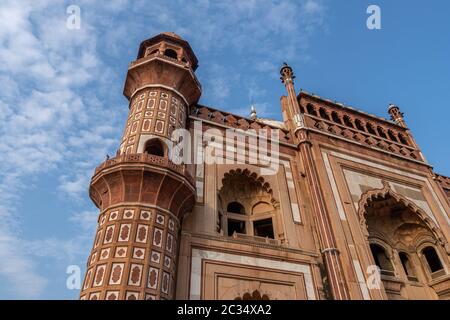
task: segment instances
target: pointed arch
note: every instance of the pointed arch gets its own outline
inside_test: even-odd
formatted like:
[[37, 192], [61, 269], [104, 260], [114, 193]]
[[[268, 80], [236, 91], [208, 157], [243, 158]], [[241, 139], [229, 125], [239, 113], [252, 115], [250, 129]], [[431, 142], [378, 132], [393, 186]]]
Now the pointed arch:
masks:
[[251, 188], [251, 192], [257, 192], [255, 193], [262, 192], [268, 194], [270, 197], [270, 203], [275, 206], [278, 205], [278, 201], [274, 198], [272, 189], [269, 183], [265, 181], [263, 177], [258, 175], [258, 174], [247, 169], [243, 169], [237, 168], [239, 169], [233, 169], [228, 172], [224, 174], [222, 181], [222, 186], [219, 191], [219, 194], [221, 194], [225, 187], [228, 185], [232, 186], [237, 179], [243, 179], [247, 180], [248, 184]]
[[418, 217], [431, 232], [435, 237], [437, 241], [445, 247], [447, 241], [441, 231], [436, 225], [434, 221], [420, 208], [410, 200], [392, 190], [389, 184], [385, 181], [383, 181], [383, 188], [378, 189], [374, 189], [366, 191], [361, 197], [359, 201], [358, 208], [358, 216], [361, 227], [366, 237], [368, 237], [368, 228], [366, 218], [367, 209], [374, 201], [391, 197], [408, 209], [413, 213], [417, 215]]
[[234, 300], [270, 300], [269, 296], [266, 294], [261, 294], [257, 289], [252, 292], [253, 293], [247, 292], [245, 293], [241, 296], [236, 297]]

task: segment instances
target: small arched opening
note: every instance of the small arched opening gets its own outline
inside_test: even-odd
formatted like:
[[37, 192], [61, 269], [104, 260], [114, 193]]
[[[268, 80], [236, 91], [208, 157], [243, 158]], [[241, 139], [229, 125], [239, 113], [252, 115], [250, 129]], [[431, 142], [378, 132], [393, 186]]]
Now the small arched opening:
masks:
[[367, 123], [366, 126], [367, 132], [372, 133], [370, 134], [376, 135], [376, 133], [374, 128], [372, 124], [371, 123]]
[[392, 274], [393, 268], [392, 264], [384, 248], [377, 244], [373, 243], [371, 244], [370, 245], [370, 249], [372, 253], [375, 263], [381, 270], [381, 273], [389, 275]]
[[439, 272], [439, 271], [443, 270], [443, 266], [437, 253], [434, 247], [430, 246], [427, 247], [422, 250], [423, 257], [424, 256], [428, 266], [431, 273]]
[[163, 144], [160, 139], [155, 138], [148, 141], [147, 141], [144, 147], [144, 153], [161, 157], [164, 157], [165, 153], [165, 150]]
[[395, 142], [399, 142], [398, 141], [394, 133], [390, 128], [388, 131], [388, 135], [391, 140]]
[[407, 145], [408, 145], [408, 143], [404, 135], [400, 133], [399, 132], [398, 137], [399, 140], [402, 144]]
[[230, 202], [227, 206], [227, 212], [238, 214], [246, 215], [245, 214], [245, 209], [243, 205], [238, 202], [234, 201], [232, 202]]
[[415, 273], [414, 268], [409, 257], [407, 253], [403, 252], [399, 252], [399, 257], [405, 273], [409, 280], [417, 281], [417, 279]]
[[330, 118], [328, 114], [325, 110], [324, 108], [319, 108], [319, 113], [321, 118], [328, 120], [330, 120]]
[[175, 50], [171, 49], [167, 49], [164, 51], [164, 55], [168, 57], [173, 59], [177, 59], [177, 54]]
[[358, 130], [362, 131], [366, 131], [361, 121], [362, 120], [356, 119], [355, 121], [355, 125]]
[[346, 115], [342, 118], [344, 119], [344, 124], [349, 127], [352, 128], [354, 127], [351, 119], [348, 115]]
[[310, 114], [316, 116], [317, 116], [317, 113], [313, 105], [311, 104], [307, 104], [307, 110], [308, 114]]
[[333, 111], [332, 114], [332, 118], [333, 122], [340, 124], [342, 124], [342, 122], [337, 112]]

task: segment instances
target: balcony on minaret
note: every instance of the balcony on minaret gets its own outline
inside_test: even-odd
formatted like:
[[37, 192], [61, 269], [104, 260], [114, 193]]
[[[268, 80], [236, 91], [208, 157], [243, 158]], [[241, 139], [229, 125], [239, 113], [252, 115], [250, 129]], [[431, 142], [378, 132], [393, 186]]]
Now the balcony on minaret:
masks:
[[201, 85], [196, 76], [195, 71], [198, 66], [198, 61], [189, 43], [173, 32], [166, 32], [146, 40], [141, 43], [136, 60], [130, 63], [124, 90], [124, 95], [129, 99], [140, 89], [146, 87], [160, 85], [175, 89], [184, 97], [189, 105], [198, 101], [201, 94]]

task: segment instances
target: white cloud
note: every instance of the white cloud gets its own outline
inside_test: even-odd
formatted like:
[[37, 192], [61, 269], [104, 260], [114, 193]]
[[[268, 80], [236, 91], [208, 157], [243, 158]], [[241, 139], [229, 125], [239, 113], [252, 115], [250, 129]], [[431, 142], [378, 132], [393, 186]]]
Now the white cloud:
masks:
[[[206, 0], [195, 1], [187, 5], [180, 2], [157, 2], [137, 1], [132, 3], [122, 0], [94, 3], [87, 0], [78, 1], [81, 8], [82, 22], [80, 31], [66, 29], [65, 5], [55, 0], [29, 1], [1, 1], [0, 6], [0, 61], [7, 62], [0, 64], [0, 81], [2, 88], [0, 95], [0, 219], [0, 278], [17, 298], [34, 298], [42, 296], [48, 280], [44, 278], [34, 257], [46, 257], [59, 259], [63, 256], [71, 259], [88, 253], [92, 230], [88, 226], [95, 225], [95, 210], [82, 210], [67, 219], [82, 229], [80, 235], [64, 238], [46, 236], [39, 239], [28, 239], [22, 231], [23, 213], [18, 212], [17, 204], [24, 200], [24, 192], [31, 187], [25, 182], [28, 177], [40, 177], [52, 173], [58, 175], [59, 186], [52, 186], [61, 195], [67, 195], [81, 203], [88, 203], [87, 186], [94, 167], [102, 161], [107, 153], [113, 155], [118, 144], [126, 113], [125, 100], [121, 106], [117, 105], [125, 70], [114, 70], [116, 60], [104, 60], [127, 57], [134, 58], [138, 43], [144, 38], [161, 31], [174, 31], [188, 38], [199, 57], [210, 54], [211, 58], [200, 71], [206, 99], [226, 105], [226, 101], [238, 91], [257, 103], [259, 115], [267, 113], [268, 105], [264, 101], [265, 93], [251, 80], [256, 72], [272, 76], [282, 61], [304, 56], [309, 34], [323, 23], [323, 7], [320, 2], [311, 0], [282, 2], [265, 0], [211, 2]], [[240, 64], [231, 65], [232, 54], [239, 55]], [[239, 112], [248, 115], [248, 107], [243, 107]], [[282, 47], [274, 43], [273, 38], [279, 38]]]
[[16, 206], [26, 185], [22, 182], [25, 177], [46, 173], [57, 168], [71, 168], [61, 177], [62, 185], [61, 190], [76, 195], [85, 192], [89, 174], [102, 157], [95, 146], [101, 142], [99, 150], [104, 152], [116, 142], [110, 137], [120, 132], [114, 126], [105, 124], [98, 126], [92, 125], [104, 118], [99, 106], [90, 102], [88, 84], [93, 80], [101, 84], [105, 84], [104, 74], [108, 74], [108, 68], [97, 59], [96, 47], [97, 35], [86, 20], [81, 30], [72, 32], [65, 28], [65, 7], [55, 1], [18, 3], [10, 1], [0, 3], [0, 60], [8, 62], [0, 64], [0, 78], [5, 85], [0, 96], [1, 125], [0, 154], [2, 166], [0, 172], [0, 215], [2, 222], [0, 229], [0, 277], [3, 282], [8, 281], [12, 296], [23, 298], [37, 298], [43, 293], [47, 282], [40, 273], [29, 249], [41, 244], [48, 252], [53, 248], [57, 251], [73, 252], [80, 239], [50, 239], [28, 241], [21, 230], [21, 216]]
[[[94, 231], [97, 224], [97, 220], [99, 215], [99, 211], [91, 211], [85, 210], [87, 211], [77, 212], [75, 213], [70, 217], [70, 221], [74, 222], [81, 226], [82, 229], [85, 230]], [[89, 233], [90, 236], [94, 233]]]

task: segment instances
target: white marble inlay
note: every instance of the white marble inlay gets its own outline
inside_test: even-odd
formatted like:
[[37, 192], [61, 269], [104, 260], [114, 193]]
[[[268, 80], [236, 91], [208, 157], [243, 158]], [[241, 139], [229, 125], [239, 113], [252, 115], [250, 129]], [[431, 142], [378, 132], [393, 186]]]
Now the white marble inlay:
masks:
[[356, 260], [353, 260], [354, 269], [355, 269], [357, 276], [358, 280], [361, 290], [364, 300], [371, 300], [371, 299], [362, 270], [360, 263]]
[[348, 160], [363, 164], [372, 167], [391, 172], [425, 182], [435, 201], [438, 205], [442, 215], [446, 220], [450, 226], [450, 218], [446, 213], [441, 202], [438, 197], [427, 178], [426, 177], [411, 173], [391, 167], [372, 162], [352, 156], [334, 151], [328, 150], [328, 154]]
[[192, 251], [191, 270], [190, 293], [190, 300], [200, 300], [202, 269], [202, 259], [227, 262], [258, 267], [270, 268], [276, 270], [281, 270], [302, 273], [304, 277], [307, 296], [308, 300], [315, 300], [316, 296], [312, 278], [312, 275], [310, 266], [305, 264], [298, 264], [289, 262], [266, 259], [220, 252], [204, 250], [193, 248]]
[[301, 218], [298, 204], [296, 203], [291, 203], [291, 206], [293, 218], [294, 222], [301, 223]]
[[338, 209], [338, 213], [341, 220], [346, 220], [346, 215], [344, 210], [342, 204], [340, 197], [337, 190], [337, 186], [333, 175], [329, 161], [328, 156], [324, 151], [323, 153], [323, 157], [326, 169], [327, 174], [330, 182], [334, 198]]

